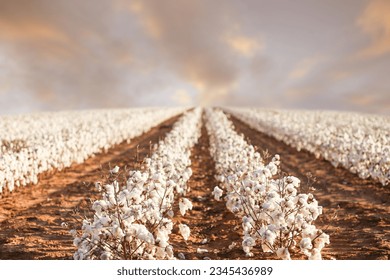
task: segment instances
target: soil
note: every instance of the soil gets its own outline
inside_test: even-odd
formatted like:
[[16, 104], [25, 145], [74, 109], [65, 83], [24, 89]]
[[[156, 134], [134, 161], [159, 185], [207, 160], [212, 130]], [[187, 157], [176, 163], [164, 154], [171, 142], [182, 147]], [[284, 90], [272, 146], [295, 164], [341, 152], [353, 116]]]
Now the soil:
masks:
[[[139, 168], [143, 159], [150, 153], [151, 146], [164, 138], [166, 133], [171, 130], [173, 123], [177, 120], [178, 116], [161, 124], [150, 131], [132, 140], [130, 144], [122, 143], [104, 153], [98, 154], [83, 163], [63, 170], [42, 175], [37, 185], [22, 187], [0, 199], [0, 259], [72, 259], [76, 249], [73, 245], [73, 239], [69, 233], [69, 229], [78, 227], [81, 222], [74, 220], [75, 212], [83, 213], [99, 195], [95, 190], [94, 183], [102, 179], [102, 174], [116, 165], [123, 168], [134, 169]], [[341, 168], [335, 168], [327, 161], [319, 159], [304, 151], [299, 152], [285, 144], [252, 129], [235, 118], [231, 118], [238, 132], [244, 134], [247, 140], [261, 151], [266, 150], [272, 155], [278, 153], [282, 160], [282, 170], [301, 179], [303, 191], [311, 186], [315, 187], [314, 196], [324, 208], [324, 212], [315, 224], [331, 236], [331, 244], [323, 249], [323, 258], [328, 259], [388, 259], [390, 254], [390, 189], [370, 180], [363, 180]], [[216, 201], [210, 193], [218, 183], [215, 179], [214, 163], [209, 152], [209, 139], [204, 125], [201, 137], [193, 149], [191, 157], [193, 174], [188, 183], [190, 190], [186, 195], [193, 202], [193, 209], [184, 216], [180, 216], [177, 203], [174, 207], [174, 228], [170, 240], [176, 254], [183, 253], [186, 259], [273, 259], [273, 255], [263, 253], [259, 250], [253, 250], [254, 258], [246, 257], [241, 248], [241, 222], [227, 210], [224, 201]], [[180, 234], [178, 228], [179, 223], [187, 224], [191, 230], [191, 236], [186, 242]], [[208, 251], [200, 254], [197, 249], [204, 249]], [[308, 184], [308, 171], [312, 173]]]
[[356, 175], [341, 167], [336, 168], [329, 162], [323, 159], [318, 159], [307, 151], [299, 151], [275, 139], [257, 131], [230, 115], [237, 132], [245, 135], [247, 141], [263, 152], [267, 151], [269, 155], [279, 154], [281, 158], [281, 170], [286, 173], [298, 177], [301, 181], [301, 187], [306, 193], [310, 187], [315, 187], [313, 194], [323, 208], [323, 213], [314, 224], [330, 235], [330, 244], [325, 247], [322, 252], [323, 258], [328, 259], [333, 258], [347, 260], [359, 259], [360, 260], [375, 259], [388, 260], [390, 256], [390, 188], [374, 181], [361, 179]]

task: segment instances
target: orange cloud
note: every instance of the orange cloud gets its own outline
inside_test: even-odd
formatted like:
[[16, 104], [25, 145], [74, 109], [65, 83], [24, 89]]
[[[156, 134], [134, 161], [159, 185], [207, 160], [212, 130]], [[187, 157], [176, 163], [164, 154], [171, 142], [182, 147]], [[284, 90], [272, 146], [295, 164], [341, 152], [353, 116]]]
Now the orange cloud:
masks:
[[315, 67], [325, 59], [321, 56], [312, 56], [314, 57], [309, 57], [302, 60], [297, 64], [293, 70], [289, 73], [288, 78], [294, 80], [302, 79], [308, 75]]
[[361, 28], [363, 32], [369, 35], [372, 39], [372, 44], [360, 51], [358, 54], [359, 57], [374, 57], [383, 55], [390, 52], [390, 1], [386, 0], [372, 0], [368, 5], [362, 14], [357, 21], [357, 25]]
[[256, 52], [257, 51], [263, 49], [263, 45], [259, 43], [256, 39], [240, 35], [235, 35], [237, 36], [226, 36], [225, 40], [231, 49], [240, 54], [248, 57], [253, 56]]
[[29, 20], [29, 21], [12, 22], [12, 23], [5, 20], [0, 19], [0, 36], [8, 39], [15, 40], [25, 41], [26, 40], [45, 40], [54, 42], [65, 43], [69, 43], [70, 41], [68, 37], [64, 33], [52, 26], [36, 21]]

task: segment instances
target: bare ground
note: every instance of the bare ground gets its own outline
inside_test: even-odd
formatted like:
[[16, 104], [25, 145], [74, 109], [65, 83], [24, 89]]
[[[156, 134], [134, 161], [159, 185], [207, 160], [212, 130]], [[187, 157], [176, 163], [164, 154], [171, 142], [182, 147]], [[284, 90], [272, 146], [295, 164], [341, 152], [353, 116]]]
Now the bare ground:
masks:
[[[244, 134], [248, 142], [257, 147], [259, 151], [268, 151], [269, 155], [279, 154], [282, 160], [281, 169], [288, 174], [293, 175], [301, 179], [303, 188], [308, 187], [308, 172], [311, 172], [310, 184], [316, 189], [313, 194], [323, 208], [323, 213], [315, 224], [330, 235], [330, 244], [323, 249], [323, 257], [328, 259], [332, 258], [348, 260], [357, 259], [382, 259], [387, 260], [390, 256], [390, 188], [372, 180], [364, 180], [340, 167], [336, 168], [323, 159], [316, 159], [314, 155], [304, 151], [299, 152], [293, 148], [275, 139], [257, 131], [235, 118], [230, 117], [239, 133]], [[313, 177], [316, 181], [313, 184]]]

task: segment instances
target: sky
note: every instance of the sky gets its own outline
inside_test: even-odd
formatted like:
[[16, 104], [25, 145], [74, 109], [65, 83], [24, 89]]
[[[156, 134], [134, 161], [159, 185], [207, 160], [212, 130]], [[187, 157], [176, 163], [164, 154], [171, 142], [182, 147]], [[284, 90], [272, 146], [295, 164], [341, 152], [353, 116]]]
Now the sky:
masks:
[[0, 115], [45, 111], [156, 106], [249, 106], [302, 109], [343, 110], [384, 114], [390, 114], [390, 0], [239, 0], [55, 0], [0, 0]]

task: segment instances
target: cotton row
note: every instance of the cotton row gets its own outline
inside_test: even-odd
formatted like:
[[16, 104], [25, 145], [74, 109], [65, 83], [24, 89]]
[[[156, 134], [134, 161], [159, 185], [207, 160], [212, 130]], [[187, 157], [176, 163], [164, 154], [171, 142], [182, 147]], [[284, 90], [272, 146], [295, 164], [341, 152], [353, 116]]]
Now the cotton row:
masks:
[[206, 125], [210, 138], [210, 151], [216, 163], [217, 178], [221, 185], [214, 188], [213, 194], [218, 201], [223, 195], [228, 209], [242, 219], [242, 226], [244, 234], [242, 245], [244, 252], [249, 256], [254, 255], [251, 251], [253, 247], [258, 246], [265, 252], [272, 252], [282, 259], [291, 259], [290, 254], [300, 252], [304, 254], [310, 259], [321, 259], [321, 250], [329, 241], [329, 236], [314, 226], [314, 222], [322, 212], [322, 208], [314, 198], [312, 194], [299, 193], [300, 187], [300, 181], [297, 177], [280, 175], [280, 157], [276, 154], [266, 166], [258, 151], [257, 153], [253, 146], [248, 144], [242, 136], [236, 133], [231, 122], [227, 118], [222, 111], [207, 109], [206, 114], [207, 121]]
[[390, 181], [390, 118], [386, 116], [352, 113], [343, 112], [313, 111], [275, 110], [248, 108], [226, 108], [227, 111], [257, 130], [269, 135], [294, 147], [298, 150], [304, 149], [314, 154], [317, 158], [322, 157], [336, 166], [340, 165], [364, 179], [370, 177], [384, 185], [388, 185]]
[[161, 122], [184, 111], [184, 108], [162, 108], [158, 109], [145, 108], [141, 109], [102, 110], [71, 112], [47, 113], [0, 117], [0, 194], [5, 187], [12, 192], [15, 187], [22, 186], [32, 183], [36, 184], [38, 180], [38, 174], [53, 169], [62, 169], [69, 166], [73, 163], [81, 163], [94, 154], [106, 150], [112, 146], [140, 135]]
[[[191, 168], [190, 151], [197, 141], [200, 135], [200, 127], [201, 109], [196, 109], [187, 113], [175, 124], [173, 128], [160, 143], [150, 158], [145, 158], [142, 170], [130, 171], [125, 181], [120, 183], [119, 168], [115, 168], [109, 173], [110, 181], [96, 185], [102, 193], [102, 199], [94, 202], [92, 208], [94, 213], [93, 218], [84, 220], [80, 236], [75, 231], [71, 231], [75, 235], [74, 244], [79, 248], [74, 255], [74, 259], [175, 259], [173, 249], [169, 242], [169, 236], [174, 226], [171, 219], [175, 214], [173, 210], [174, 201], [178, 201], [180, 214], [185, 215], [192, 207], [192, 203], [185, 196], [189, 190], [186, 183], [192, 174]], [[184, 239], [188, 239], [190, 233], [189, 226], [180, 223], [179, 229]]]

